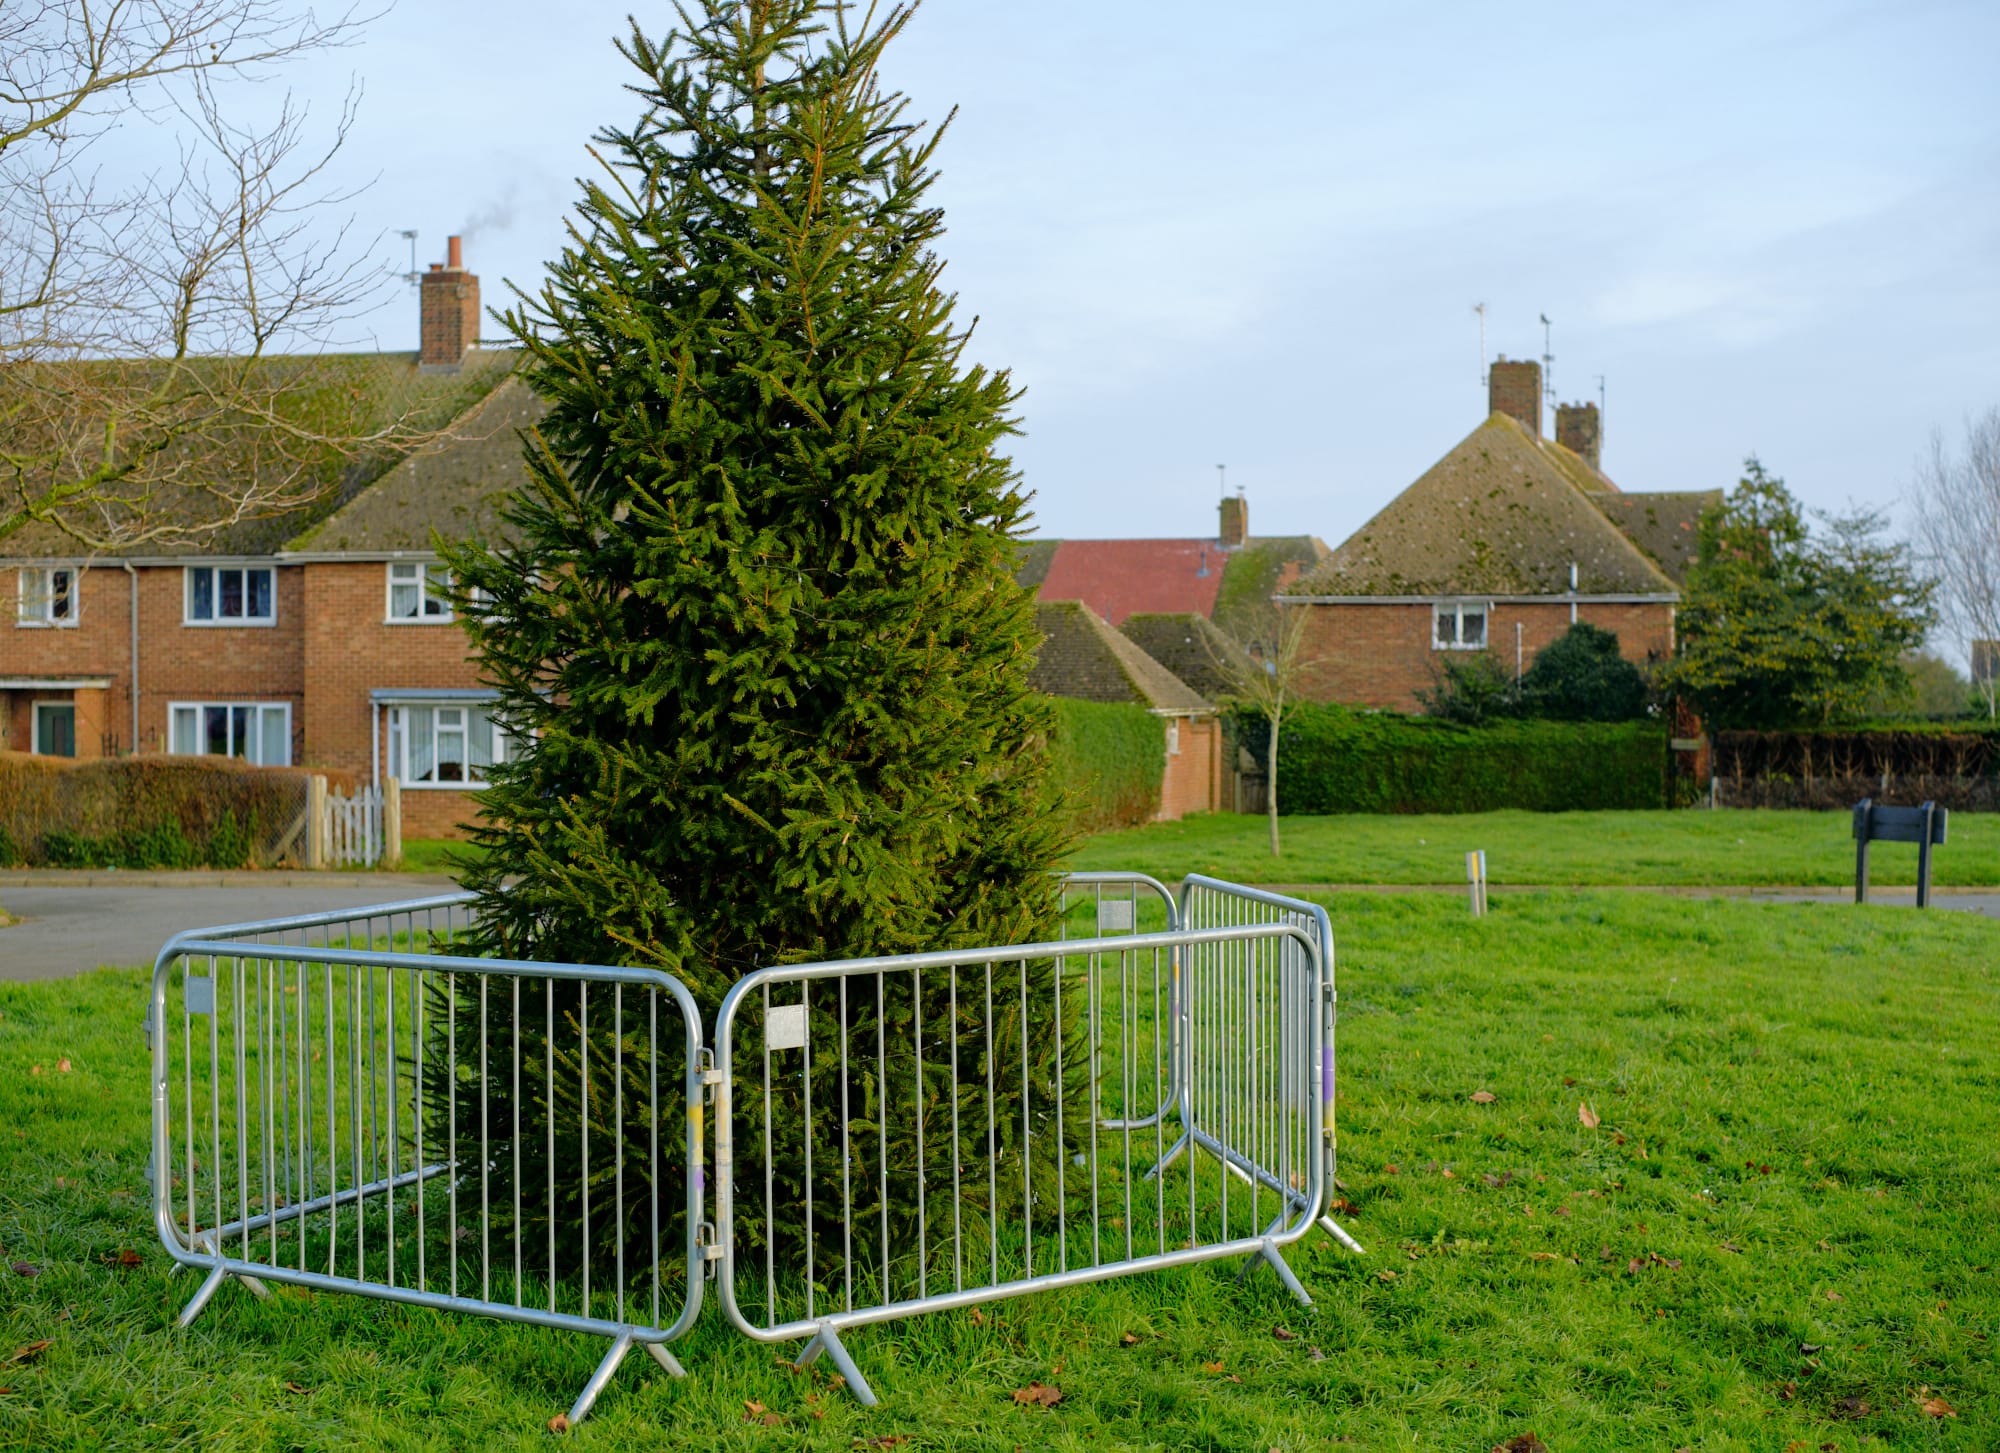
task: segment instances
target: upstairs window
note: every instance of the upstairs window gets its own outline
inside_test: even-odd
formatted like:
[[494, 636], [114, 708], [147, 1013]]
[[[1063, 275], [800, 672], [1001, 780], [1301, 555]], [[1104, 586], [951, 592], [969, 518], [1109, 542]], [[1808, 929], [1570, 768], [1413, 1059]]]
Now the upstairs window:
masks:
[[1486, 648], [1488, 617], [1491, 611], [1488, 602], [1439, 602], [1434, 609], [1434, 650], [1477, 650]]
[[186, 623], [209, 625], [248, 624], [273, 624], [275, 620], [274, 568], [268, 567], [229, 567], [198, 566], [187, 568]]
[[171, 732], [170, 749], [174, 754], [231, 756], [264, 766], [290, 766], [291, 754], [290, 706], [284, 703], [174, 703], [170, 705]]
[[451, 578], [449, 570], [442, 565], [410, 562], [391, 562], [388, 567], [388, 619], [391, 623], [416, 621], [449, 622], [454, 618], [450, 598]]
[[54, 567], [26, 567], [19, 571], [19, 599], [17, 621], [19, 625], [73, 627], [78, 623], [78, 572], [69, 566]]

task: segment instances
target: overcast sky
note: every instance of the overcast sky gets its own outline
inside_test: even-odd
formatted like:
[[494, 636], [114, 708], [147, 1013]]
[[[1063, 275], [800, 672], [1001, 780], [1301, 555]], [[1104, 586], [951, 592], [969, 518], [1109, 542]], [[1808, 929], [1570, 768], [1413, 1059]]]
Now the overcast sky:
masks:
[[[923, 116], [961, 110], [941, 157], [949, 283], [981, 321], [975, 353], [1027, 387], [1018, 455], [1045, 535], [1205, 535], [1214, 529], [1218, 462], [1249, 495], [1253, 533], [1313, 532], [1336, 544], [1484, 417], [1475, 303], [1486, 303], [1488, 354], [1540, 355], [1543, 312], [1553, 320], [1554, 384], [1564, 400], [1605, 396], [1605, 470], [1627, 490], [1728, 486], [1752, 450], [1812, 504], [1892, 503], [1928, 433], [2000, 402], [2000, 5], [1979, 3], [1602, 4], [1372, 6], [1293, 0], [1251, 6], [1174, 0], [930, 0], [887, 68]], [[418, 263], [442, 259], [446, 234], [461, 231], [489, 304], [555, 254], [592, 131], [635, 114], [612, 43], [628, 4], [402, 1], [356, 47], [290, 72], [293, 88], [330, 106], [352, 74], [366, 90], [343, 166], [376, 180], [353, 206], [386, 261], [409, 264], [397, 229], [416, 228]], [[415, 294], [398, 291], [370, 321], [381, 347], [415, 346]]]

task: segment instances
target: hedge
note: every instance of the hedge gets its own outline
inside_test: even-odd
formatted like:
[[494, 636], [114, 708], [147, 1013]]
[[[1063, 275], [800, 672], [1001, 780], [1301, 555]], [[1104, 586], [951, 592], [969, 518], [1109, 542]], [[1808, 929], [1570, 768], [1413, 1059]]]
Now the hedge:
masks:
[[[1476, 812], [1507, 808], [1550, 811], [1662, 808], [1667, 802], [1668, 734], [1658, 722], [1579, 723], [1513, 719], [1476, 726], [1326, 705], [1301, 705], [1286, 713], [1279, 742], [1279, 808], [1288, 814]], [[1241, 723], [1246, 744], [1262, 759], [1266, 730], [1260, 718]]]
[[[308, 773], [300, 769], [260, 768], [228, 758], [161, 755], [82, 761], [0, 751], [0, 864], [63, 867], [170, 868], [263, 866], [274, 860], [304, 808]], [[331, 774], [338, 790], [352, 789], [347, 774]]]
[[1053, 774], [1071, 806], [1075, 828], [1085, 833], [1138, 824], [1150, 820], [1159, 810], [1165, 766], [1165, 734], [1161, 720], [1139, 705], [1097, 703], [1057, 696], [1054, 700], [1058, 724], [1050, 743]]

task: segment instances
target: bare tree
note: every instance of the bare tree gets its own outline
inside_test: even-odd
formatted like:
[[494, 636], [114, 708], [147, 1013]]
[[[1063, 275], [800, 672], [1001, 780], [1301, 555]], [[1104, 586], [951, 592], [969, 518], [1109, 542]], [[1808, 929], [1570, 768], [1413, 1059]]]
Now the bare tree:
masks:
[[1243, 651], [1226, 651], [1209, 644], [1210, 659], [1230, 679], [1232, 700], [1260, 714], [1270, 727], [1266, 745], [1266, 807], [1272, 856], [1281, 856], [1278, 781], [1279, 742], [1285, 713], [1299, 693], [1302, 682], [1323, 658], [1307, 654], [1307, 632], [1312, 606], [1286, 605], [1275, 599], [1234, 623], [1242, 634]]
[[[325, 20], [291, 0], [5, 0], [0, 5], [0, 544], [32, 525], [51, 527], [91, 552], [188, 539], [301, 506], [338, 483], [345, 460], [377, 450], [407, 447], [420, 437], [409, 411], [364, 398], [330, 352], [387, 277], [352, 248], [344, 225], [322, 229], [320, 217], [350, 199], [330, 186], [328, 169], [354, 118], [352, 92], [318, 145], [308, 137], [308, 110], [288, 96], [255, 123], [240, 120], [253, 89], [291, 59], [350, 43], [366, 18], [349, 9]], [[171, 134], [173, 159], [156, 173], [112, 185], [98, 168], [104, 139], [145, 125]]]
[[1946, 624], [1971, 657], [1973, 679], [1986, 702], [1989, 717], [2000, 716], [2000, 407], [1967, 424], [1962, 453], [1948, 451], [1942, 431], [1933, 433], [1928, 454], [1920, 461], [1909, 493], [1917, 545], [1940, 580], [1939, 604]]

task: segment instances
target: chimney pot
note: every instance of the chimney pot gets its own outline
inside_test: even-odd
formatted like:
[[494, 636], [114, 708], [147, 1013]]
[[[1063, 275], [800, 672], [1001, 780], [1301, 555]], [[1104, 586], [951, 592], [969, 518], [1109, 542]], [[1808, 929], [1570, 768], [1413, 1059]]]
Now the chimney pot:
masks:
[[1489, 370], [1489, 410], [1493, 413], [1503, 413], [1517, 420], [1537, 439], [1541, 438], [1542, 398], [1542, 370], [1539, 361], [1508, 361], [1503, 353]]
[[454, 271], [463, 269], [462, 248], [462, 238], [458, 235], [450, 235], [447, 240], [447, 268]]

